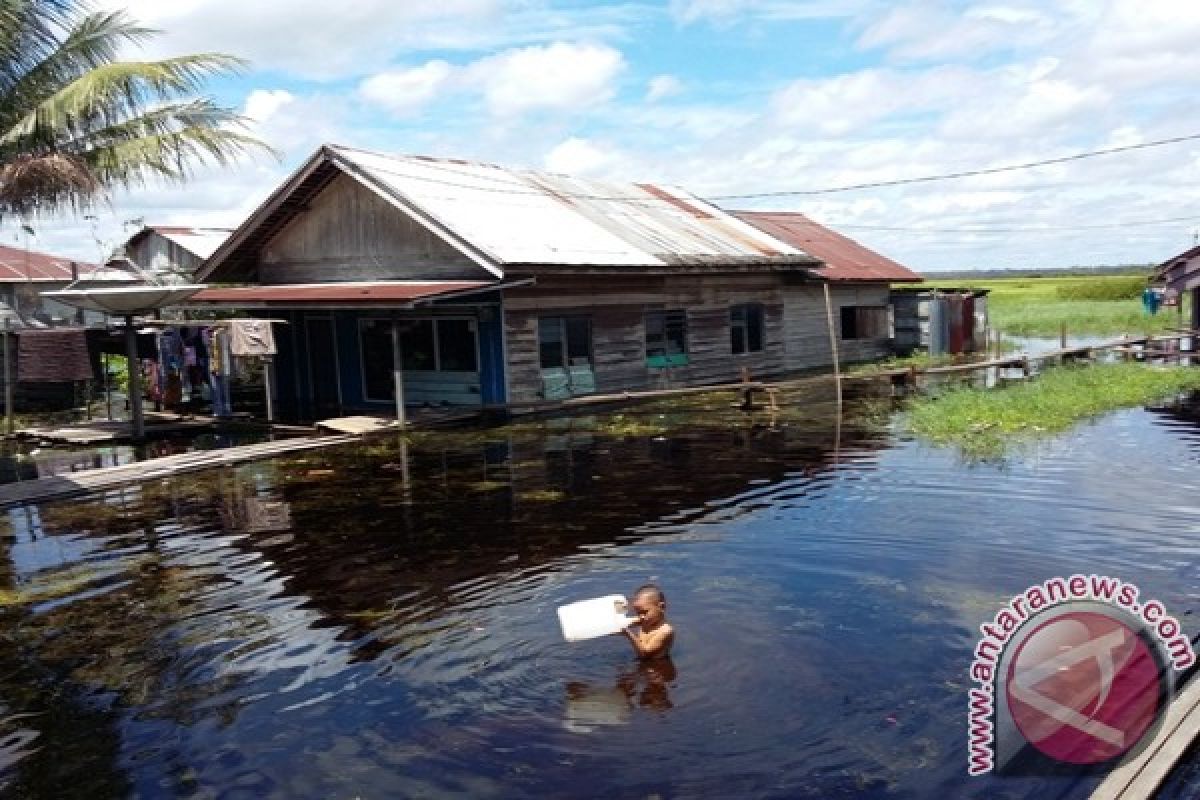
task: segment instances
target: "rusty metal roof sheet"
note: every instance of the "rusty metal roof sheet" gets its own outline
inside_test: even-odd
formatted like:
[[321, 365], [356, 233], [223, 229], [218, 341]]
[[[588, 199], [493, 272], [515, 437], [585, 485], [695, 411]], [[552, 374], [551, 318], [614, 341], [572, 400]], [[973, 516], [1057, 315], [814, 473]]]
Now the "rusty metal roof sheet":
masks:
[[825, 266], [814, 269], [814, 273], [830, 281], [916, 282], [924, 279], [919, 274], [853, 240], [815, 222], [802, 214], [794, 212], [769, 212], [735, 211], [731, 212], [744, 221], [798, 248], [802, 249], [825, 262]]
[[411, 282], [372, 281], [313, 284], [262, 285], [258, 286], [204, 289], [192, 297], [190, 304], [252, 304], [275, 305], [304, 304], [367, 304], [380, 302], [403, 303], [449, 295], [499, 288], [496, 282], [484, 281]]
[[428, 216], [432, 222], [488, 257], [495, 265], [659, 266], [684, 264], [813, 264], [813, 260], [800, 248], [781, 242], [713, 205], [675, 187], [595, 181], [484, 164], [416, 156], [394, 156], [338, 146], [329, 148], [338, 160], [386, 190], [398, 202]]
[[508, 266], [549, 267], [589, 267], [754, 266], [811, 268], [817, 261], [801, 249], [777, 239], [679, 188], [642, 184], [602, 182], [455, 160], [383, 154], [327, 144], [291, 177], [214, 254], [200, 274], [205, 280], [234, 280], [247, 277], [256, 260], [257, 251], [340, 172], [353, 177], [499, 277]]
[[[15, 282], [70, 282], [73, 278], [71, 265], [72, 259], [0, 245], [0, 283]], [[86, 278], [92, 272], [98, 269], [96, 265], [75, 260], [80, 278]]]

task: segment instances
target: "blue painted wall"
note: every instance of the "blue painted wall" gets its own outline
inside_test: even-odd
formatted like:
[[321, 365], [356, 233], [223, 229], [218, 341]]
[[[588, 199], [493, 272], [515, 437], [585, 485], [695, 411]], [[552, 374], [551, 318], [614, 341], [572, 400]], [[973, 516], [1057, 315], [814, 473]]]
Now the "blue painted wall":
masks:
[[[330, 312], [306, 311], [278, 311], [278, 317], [288, 320], [277, 340], [278, 353], [275, 359], [277, 406], [281, 418], [312, 419], [309, 368], [306, 352], [306, 319], [311, 316], [327, 317]], [[479, 390], [483, 405], [506, 403], [502, 316], [499, 293], [459, 302], [440, 304], [421, 316], [436, 316], [438, 309], [475, 316], [479, 349]], [[366, 400], [363, 396], [362, 366], [358, 332], [360, 319], [388, 317], [392, 312], [386, 309], [375, 309], [367, 311], [333, 311], [336, 334], [342, 409], [346, 412], [362, 411], [387, 413], [394, 407], [391, 401]], [[415, 316], [414, 312], [408, 311], [405, 316]]]

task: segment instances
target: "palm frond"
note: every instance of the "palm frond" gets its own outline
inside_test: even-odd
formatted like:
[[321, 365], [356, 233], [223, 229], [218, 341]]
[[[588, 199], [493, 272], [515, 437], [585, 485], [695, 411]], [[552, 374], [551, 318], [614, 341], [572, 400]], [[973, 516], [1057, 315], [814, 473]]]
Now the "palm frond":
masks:
[[141, 184], [154, 175], [173, 181], [186, 180], [200, 164], [226, 165], [250, 151], [275, 153], [270, 147], [245, 132], [244, 121], [234, 111], [198, 97], [210, 79], [239, 72], [246, 66], [241, 59], [218, 53], [205, 53], [153, 61], [117, 61], [122, 48], [154, 34], [121, 12], [90, 12], [84, 0], [0, 0], [0, 214], [50, 212], [63, 208], [82, 209], [111, 188]]
[[123, 45], [138, 42], [152, 35], [154, 31], [136, 25], [122, 12], [92, 14], [85, 17], [70, 31], [58, 46], [44, 56], [38, 63], [31, 65], [6, 88], [0, 88], [0, 130], [7, 129], [17, 122], [10, 115], [28, 109], [46, 96], [82, 77], [90, 70], [98, 68], [114, 61]]
[[86, 207], [101, 189], [100, 179], [82, 157], [62, 153], [49, 153], [40, 155], [26, 155], [0, 162], [0, 215], [7, 213], [27, 217], [40, 211], [67, 207], [76, 210]]

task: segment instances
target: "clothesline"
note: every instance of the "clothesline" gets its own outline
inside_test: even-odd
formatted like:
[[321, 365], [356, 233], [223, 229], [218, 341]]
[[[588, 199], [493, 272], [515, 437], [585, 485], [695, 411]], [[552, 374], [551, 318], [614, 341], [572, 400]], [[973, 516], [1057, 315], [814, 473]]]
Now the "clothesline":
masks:
[[[236, 323], [243, 322], [262, 322], [276, 324], [290, 324], [288, 320], [268, 318], [238, 318], [236, 319], [223, 319], [215, 320], [199, 319], [177, 320], [146, 320], [139, 322], [135, 322], [135, 327], [229, 327]], [[118, 327], [123, 327], [123, 323], [119, 323]]]

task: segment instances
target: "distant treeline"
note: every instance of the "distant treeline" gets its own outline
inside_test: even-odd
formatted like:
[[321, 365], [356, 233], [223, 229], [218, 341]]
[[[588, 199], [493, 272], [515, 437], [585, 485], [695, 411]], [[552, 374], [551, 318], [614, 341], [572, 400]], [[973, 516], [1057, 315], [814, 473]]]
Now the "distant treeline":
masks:
[[1061, 268], [970, 269], [943, 271], [928, 271], [923, 274], [927, 279], [941, 281], [947, 279], [1026, 278], [1102, 275], [1147, 275], [1156, 267], [1152, 264], [1128, 264], [1124, 265], [1089, 266], [1077, 266]]

